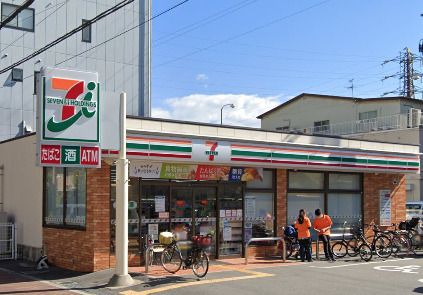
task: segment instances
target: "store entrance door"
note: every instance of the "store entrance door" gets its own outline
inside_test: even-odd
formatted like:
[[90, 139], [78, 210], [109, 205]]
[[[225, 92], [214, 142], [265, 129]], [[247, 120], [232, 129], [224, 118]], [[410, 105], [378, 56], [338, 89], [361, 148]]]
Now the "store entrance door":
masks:
[[170, 204], [171, 222], [171, 230], [178, 234], [179, 240], [190, 240], [194, 234], [198, 234], [205, 235], [210, 234], [213, 238], [213, 242], [211, 246], [208, 250], [210, 256], [215, 258], [216, 252], [216, 205], [217, 191], [216, 187], [197, 187], [191, 188], [181, 187], [171, 188], [171, 200]]

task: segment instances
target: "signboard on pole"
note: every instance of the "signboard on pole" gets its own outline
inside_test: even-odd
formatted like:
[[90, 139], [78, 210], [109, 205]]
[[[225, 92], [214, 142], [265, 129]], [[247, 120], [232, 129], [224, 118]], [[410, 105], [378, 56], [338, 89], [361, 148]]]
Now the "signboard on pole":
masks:
[[41, 74], [41, 90], [38, 97], [37, 126], [37, 136], [38, 140], [37, 151], [38, 165], [43, 166], [82, 167], [100, 167], [101, 163], [100, 132], [100, 89], [97, 73], [85, 72], [52, 68], [43, 68]]

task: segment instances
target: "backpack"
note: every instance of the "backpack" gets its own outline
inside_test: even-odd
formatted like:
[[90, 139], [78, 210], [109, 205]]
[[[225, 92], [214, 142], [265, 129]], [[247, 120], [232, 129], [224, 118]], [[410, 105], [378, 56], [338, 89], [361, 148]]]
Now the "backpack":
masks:
[[295, 237], [296, 235], [296, 231], [294, 227], [290, 225], [291, 226], [287, 226], [284, 231], [284, 235], [288, 237]]

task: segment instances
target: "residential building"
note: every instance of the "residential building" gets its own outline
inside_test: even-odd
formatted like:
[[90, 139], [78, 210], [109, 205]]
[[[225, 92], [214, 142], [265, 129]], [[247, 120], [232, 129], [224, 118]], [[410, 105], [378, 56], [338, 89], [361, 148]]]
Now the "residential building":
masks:
[[[150, 25], [140, 26], [150, 15], [150, 1], [146, 1], [135, 1], [75, 34], [55, 46], [0, 76], [0, 140], [12, 138], [35, 130], [36, 95], [39, 83], [38, 79], [40, 69], [45, 66], [74, 69], [84, 71], [98, 72], [103, 92], [118, 93], [124, 90], [127, 94], [127, 114], [142, 116], [150, 116], [150, 38]], [[53, 41], [116, 4], [115, 0], [37, 0], [28, 8], [23, 11], [13, 20], [0, 30], [0, 69], [4, 69]], [[0, 2], [1, 17], [2, 21], [15, 10], [23, 1], [5, 0]], [[116, 35], [132, 28], [133, 29], [118, 37], [113, 39]]]
[[[360, 98], [303, 93], [258, 116], [261, 121], [261, 127], [266, 130], [278, 130], [291, 133], [318, 134], [333, 136], [345, 136], [358, 139], [407, 144], [420, 145], [422, 153], [423, 139], [421, 125], [422, 125], [421, 112], [423, 108], [423, 100], [403, 97], [369, 98], [364, 99]], [[408, 201], [417, 200], [423, 200], [423, 184], [420, 174], [407, 176], [407, 197]]]

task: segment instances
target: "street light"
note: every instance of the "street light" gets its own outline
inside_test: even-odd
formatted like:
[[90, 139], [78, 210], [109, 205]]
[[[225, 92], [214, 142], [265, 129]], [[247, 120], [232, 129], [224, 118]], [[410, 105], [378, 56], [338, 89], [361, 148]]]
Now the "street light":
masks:
[[221, 107], [221, 112], [220, 116], [221, 114], [220, 118], [221, 120], [220, 119], [220, 124], [223, 125], [223, 108], [227, 106], [230, 106], [231, 108], [235, 108], [235, 105], [231, 103], [232, 104], [226, 104]]

